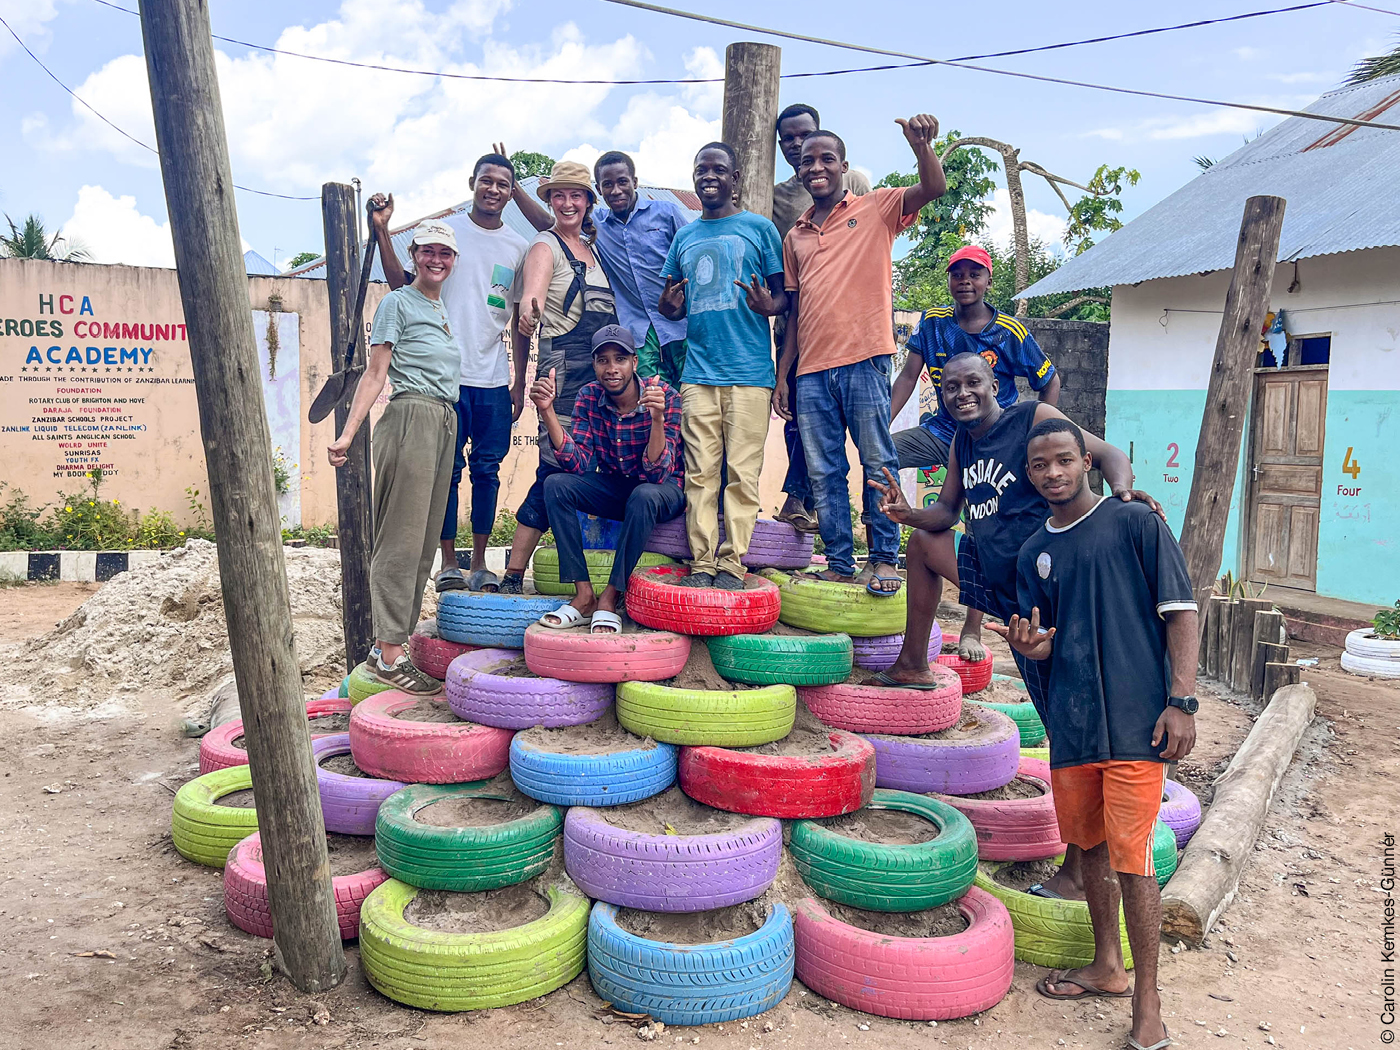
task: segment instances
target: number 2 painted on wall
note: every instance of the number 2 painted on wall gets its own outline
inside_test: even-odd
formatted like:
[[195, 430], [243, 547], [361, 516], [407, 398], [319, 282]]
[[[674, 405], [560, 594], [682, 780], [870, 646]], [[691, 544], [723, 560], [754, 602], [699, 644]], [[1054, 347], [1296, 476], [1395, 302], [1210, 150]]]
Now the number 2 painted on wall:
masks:
[[1168, 467], [1179, 467], [1177, 458], [1180, 450], [1178, 444], [1173, 442], [1168, 444], [1169, 456], [1165, 464]]

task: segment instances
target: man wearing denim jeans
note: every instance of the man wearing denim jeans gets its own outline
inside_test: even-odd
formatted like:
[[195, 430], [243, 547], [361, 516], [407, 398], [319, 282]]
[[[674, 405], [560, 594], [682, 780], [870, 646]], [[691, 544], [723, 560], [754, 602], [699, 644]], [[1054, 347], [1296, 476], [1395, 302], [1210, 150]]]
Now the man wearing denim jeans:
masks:
[[[895, 349], [892, 321], [892, 249], [895, 239], [915, 221], [922, 206], [943, 194], [947, 182], [933, 145], [939, 122], [932, 115], [920, 114], [898, 122], [915, 155], [921, 181], [912, 187], [879, 189], [858, 198], [843, 188], [847, 166], [844, 142], [833, 132], [818, 130], [804, 140], [797, 174], [815, 203], [796, 222], [784, 241], [785, 286], [790, 300], [787, 331], [773, 398], [774, 410], [791, 420], [787, 371], [796, 360], [797, 396], [803, 408], [797, 420], [806, 454], [828, 567], [819, 577], [838, 582], [863, 583], [873, 595], [895, 595], [902, 584], [897, 571], [899, 527], [879, 511], [879, 499], [866, 483], [899, 466], [890, 431], [890, 362]], [[855, 574], [845, 438], [848, 429], [861, 459], [863, 504], [873, 530], [870, 560], [859, 578]]]

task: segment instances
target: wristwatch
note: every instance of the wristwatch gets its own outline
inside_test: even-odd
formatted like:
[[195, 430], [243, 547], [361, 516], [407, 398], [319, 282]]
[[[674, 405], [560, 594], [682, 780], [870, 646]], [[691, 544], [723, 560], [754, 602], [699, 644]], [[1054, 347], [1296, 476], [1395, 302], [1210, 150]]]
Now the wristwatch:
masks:
[[1185, 713], [1189, 715], [1195, 715], [1199, 707], [1199, 702], [1195, 696], [1178, 697], [1170, 695], [1167, 701], [1167, 706], [1175, 707], [1180, 709]]

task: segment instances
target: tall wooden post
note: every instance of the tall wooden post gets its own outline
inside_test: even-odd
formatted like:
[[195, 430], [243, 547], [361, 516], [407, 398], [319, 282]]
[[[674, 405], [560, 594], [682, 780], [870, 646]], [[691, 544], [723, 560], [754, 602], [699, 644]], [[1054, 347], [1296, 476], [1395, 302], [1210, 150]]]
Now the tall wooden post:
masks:
[[141, 0], [140, 13], [157, 138], [196, 389], [227, 624], [261, 829], [277, 960], [300, 990], [317, 993], [341, 983], [345, 970], [292, 624], [272, 469], [271, 450], [241, 247], [207, 8], [200, 0]]
[[1194, 473], [1180, 540], [1198, 605], [1204, 607], [1219, 572], [1225, 531], [1237, 469], [1252, 383], [1253, 367], [1268, 306], [1286, 201], [1275, 196], [1254, 196], [1247, 200], [1238, 240], [1233, 275], [1228, 289], [1207, 392], [1207, 398], [1196, 449]]
[[[336, 471], [336, 481], [344, 638], [348, 671], [366, 659], [373, 640], [369, 582], [370, 549], [372, 540], [370, 480], [369, 427], [361, 427], [350, 447], [346, 464]], [[361, 265], [355, 190], [351, 185], [327, 183], [321, 188], [327, 283], [331, 324], [331, 370], [344, 367], [346, 346], [353, 337], [356, 342], [355, 363], [363, 367], [366, 360], [366, 341], [362, 318], [357, 331], [352, 331]], [[350, 384], [334, 412], [336, 433], [343, 431], [355, 390]]]
[[775, 124], [779, 108], [781, 48], [773, 45], [751, 42], [736, 42], [727, 47], [722, 129], [722, 139], [736, 150], [740, 167], [739, 204], [746, 209], [771, 219], [776, 150]]

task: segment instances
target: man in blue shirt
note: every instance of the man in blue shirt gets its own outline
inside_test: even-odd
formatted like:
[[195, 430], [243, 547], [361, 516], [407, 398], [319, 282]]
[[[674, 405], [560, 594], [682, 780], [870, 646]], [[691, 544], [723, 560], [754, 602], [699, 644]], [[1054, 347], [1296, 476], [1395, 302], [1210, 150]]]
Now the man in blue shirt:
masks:
[[603, 203], [593, 211], [598, 234], [594, 246], [614, 294], [619, 322], [631, 331], [638, 347], [637, 375], [644, 377], [660, 375], [671, 388], [678, 389], [685, 362], [687, 322], [684, 316], [676, 320], [667, 319], [658, 309], [663, 286], [660, 272], [676, 233], [690, 220], [675, 202], [639, 198], [634, 161], [625, 153], [610, 150], [599, 157], [594, 167], [595, 182]]

